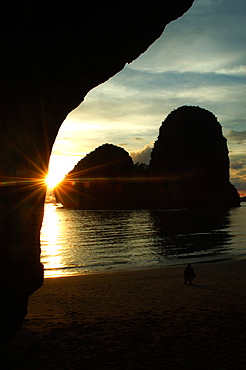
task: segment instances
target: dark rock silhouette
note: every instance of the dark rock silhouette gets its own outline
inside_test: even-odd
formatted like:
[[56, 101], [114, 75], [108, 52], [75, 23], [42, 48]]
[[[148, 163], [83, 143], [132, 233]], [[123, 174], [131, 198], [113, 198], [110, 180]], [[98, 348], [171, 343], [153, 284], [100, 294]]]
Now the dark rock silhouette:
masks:
[[62, 203], [65, 208], [80, 209], [141, 209], [151, 207], [150, 200], [151, 184], [151, 180], [148, 176], [148, 166], [138, 163], [134, 165], [132, 159], [124, 149], [111, 144], [104, 144], [96, 149], [78, 162], [74, 168], [56, 188], [55, 193], [56, 201]]
[[146, 208], [150, 209], [203, 207], [216, 206], [231, 207], [240, 205], [240, 198], [236, 189], [229, 181], [229, 160], [226, 140], [222, 134], [222, 129], [220, 124], [212, 113], [199, 107], [183, 106], [170, 113], [160, 128], [160, 132], [151, 154], [151, 159], [149, 167], [138, 163], [134, 166], [128, 153], [121, 148], [107, 144], [101, 146], [81, 160], [58, 187], [56, 191], [56, 197], [66, 208], [99, 209], [123, 209]]
[[229, 181], [229, 160], [226, 140], [222, 134], [222, 129], [220, 124], [212, 113], [199, 107], [187, 106], [183, 106], [171, 112], [162, 124], [157, 141], [155, 143], [151, 156], [149, 168], [150, 174], [155, 180], [155, 188], [152, 201], [158, 206], [163, 205], [171, 207], [185, 207], [206, 205], [237, 206], [240, 204], [240, 199], [236, 189]]
[[134, 166], [131, 158], [125, 150], [111, 144], [104, 144], [96, 149], [78, 162], [78, 163], [71, 172], [69, 172], [65, 179], [57, 188], [55, 193], [57, 201], [61, 201], [66, 208], [90, 209], [116, 209], [123, 208], [130, 203], [126, 199], [126, 195], [130, 189], [130, 184]]
[[71, 172], [69, 173], [68, 178], [73, 178], [78, 176], [84, 178], [88, 178], [92, 177], [97, 178], [108, 178], [127, 177], [131, 176], [133, 167], [133, 163], [132, 159], [129, 155], [123, 148], [116, 146], [112, 144], [103, 144], [85, 157], [86, 158], [81, 159]]
[[0, 17], [1, 39], [1, 87], [0, 96], [1, 142], [0, 151], [1, 163], [0, 167], [1, 181], [1, 223], [0, 227], [1, 243], [0, 261], [1, 262], [0, 340], [4, 340], [20, 327], [27, 310], [27, 301], [30, 294], [43, 284], [43, 271], [40, 262], [40, 233], [46, 189], [41, 180], [47, 171], [49, 158], [53, 144], [60, 126], [67, 114], [81, 103], [88, 92], [94, 87], [105, 81], [122, 69], [126, 63], [131, 62], [147, 49], [162, 33], [166, 24], [182, 15], [192, 4], [194, 0], [171, 0], [140, 3], [133, 0], [130, 5], [125, 3], [99, 2], [79, 2], [57, 3], [52, 1], [46, 2], [6, 2], [2, 4]]

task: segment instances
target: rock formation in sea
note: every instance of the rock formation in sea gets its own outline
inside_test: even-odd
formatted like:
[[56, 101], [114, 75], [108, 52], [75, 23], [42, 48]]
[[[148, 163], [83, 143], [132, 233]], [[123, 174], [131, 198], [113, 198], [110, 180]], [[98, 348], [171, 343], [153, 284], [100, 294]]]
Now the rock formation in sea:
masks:
[[60, 126], [69, 112], [79, 105], [90, 90], [115, 74], [145, 51], [161, 34], [168, 23], [183, 15], [192, 4], [194, 0], [160, 0], [155, 2], [145, 1], [140, 4], [136, 1], [119, 3], [110, 1], [97, 2], [74, 2], [59, 3], [52, 1], [42, 3], [33, 1], [2, 3], [0, 18], [1, 38], [1, 84], [0, 121], [1, 143], [0, 150], [1, 198], [0, 202], [1, 216], [0, 232], [1, 238], [0, 262], [1, 266], [0, 340], [3, 341], [20, 327], [27, 310], [28, 297], [43, 284], [43, 269], [40, 260], [40, 232], [46, 188], [42, 181], [47, 170], [50, 153]]
[[126, 207], [131, 202], [126, 196], [131, 188], [131, 178], [134, 166], [132, 159], [124, 149], [111, 144], [104, 144], [96, 149], [78, 162], [72, 171], [70, 171], [61, 184], [57, 188], [55, 193], [57, 201], [62, 203], [66, 208], [85, 209], [121, 209]]
[[171, 112], [162, 124], [160, 128], [159, 135], [151, 154], [151, 158], [149, 168], [150, 176], [154, 179], [152, 197], [153, 195], [152, 203], [158, 206], [163, 205], [171, 207], [210, 206], [214, 205], [223, 206], [238, 206], [240, 203], [240, 198], [238, 193], [234, 186], [229, 182], [229, 161], [227, 143], [223, 135], [221, 126], [214, 114], [206, 110], [199, 107], [189, 106], [183, 106]]
[[162, 124], [158, 138], [151, 153], [150, 167], [138, 164], [134, 165], [128, 153], [123, 149], [111, 144], [104, 144], [81, 160], [56, 189], [56, 198], [67, 208], [92, 209], [145, 209], [212, 207], [230, 207], [239, 206], [241, 201], [237, 190], [229, 181], [229, 160], [227, 144], [226, 140], [222, 133], [222, 128], [214, 114], [200, 107], [188, 106], [183, 106], [171, 112]]

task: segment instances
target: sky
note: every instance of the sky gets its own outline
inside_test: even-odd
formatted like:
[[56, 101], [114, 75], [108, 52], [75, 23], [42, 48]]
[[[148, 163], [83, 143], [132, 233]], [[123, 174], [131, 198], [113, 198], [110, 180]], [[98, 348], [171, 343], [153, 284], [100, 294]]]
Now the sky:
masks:
[[231, 181], [242, 195], [246, 195], [246, 103], [246, 4], [245, 0], [196, 0], [191, 9], [180, 18], [167, 25], [164, 33], [147, 51], [131, 64], [127, 64], [123, 70], [106, 82], [90, 91], [81, 105], [67, 116], [61, 127], [53, 148], [50, 164], [50, 178], [54, 182], [59, 180], [72, 169], [77, 162], [100, 145], [108, 143], [123, 147], [132, 157], [134, 161], [148, 163], [151, 150], [158, 135], [161, 124], [172, 110], [184, 105], [200, 106], [210, 111], [215, 115], [222, 126], [223, 134], [226, 138], [229, 151]]

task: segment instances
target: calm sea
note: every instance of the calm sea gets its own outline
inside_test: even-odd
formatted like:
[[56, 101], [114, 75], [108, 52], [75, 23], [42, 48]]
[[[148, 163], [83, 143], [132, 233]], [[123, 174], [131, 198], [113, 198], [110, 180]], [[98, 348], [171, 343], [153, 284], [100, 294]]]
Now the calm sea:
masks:
[[242, 203], [241, 207], [231, 209], [227, 211], [190, 211], [186, 209], [176, 210], [151, 211], [147, 210], [99, 211], [70, 210], [51, 204], [45, 204], [45, 212], [41, 234], [41, 246], [42, 250], [41, 259], [45, 269], [45, 277], [50, 277], [91, 273], [117, 271], [182, 264], [189, 262], [211, 261], [235, 258], [246, 258], [246, 203]]

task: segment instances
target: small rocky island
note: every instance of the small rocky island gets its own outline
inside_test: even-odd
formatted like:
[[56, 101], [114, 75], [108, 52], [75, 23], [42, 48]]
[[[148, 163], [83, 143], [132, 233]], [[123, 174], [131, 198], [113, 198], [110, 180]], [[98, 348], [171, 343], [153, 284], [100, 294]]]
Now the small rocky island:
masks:
[[162, 124], [160, 128], [159, 135], [151, 154], [151, 159], [149, 167], [150, 176], [158, 179], [158, 183], [156, 189], [156, 195], [157, 201], [164, 204], [188, 207], [194, 205], [214, 205], [237, 206], [240, 204], [240, 198], [236, 189], [230, 182], [230, 168], [227, 144], [227, 140], [222, 133], [222, 127], [213, 113], [199, 107], [189, 106], [183, 106], [171, 112]]
[[240, 205], [240, 197], [235, 187], [230, 183], [229, 158], [226, 138], [222, 135], [222, 128], [214, 114], [200, 107], [188, 106], [182, 106], [170, 113], [161, 125], [158, 138], [154, 145], [149, 166], [134, 164], [130, 156], [124, 149], [111, 144], [105, 144], [99, 147], [78, 162], [74, 169], [70, 172], [55, 190], [56, 199], [67, 208], [86, 209], [139, 209], [143, 208], [152, 209], [175, 208], [209, 206], [215, 206], [232, 207]]

